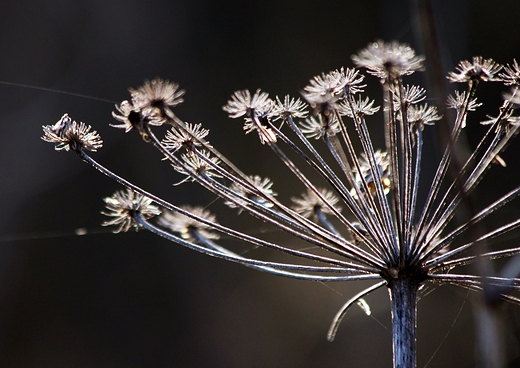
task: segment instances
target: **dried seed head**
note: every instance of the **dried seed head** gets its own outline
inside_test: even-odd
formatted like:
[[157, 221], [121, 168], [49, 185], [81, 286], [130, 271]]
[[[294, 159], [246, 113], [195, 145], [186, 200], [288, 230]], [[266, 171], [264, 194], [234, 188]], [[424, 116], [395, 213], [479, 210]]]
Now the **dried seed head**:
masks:
[[173, 165], [174, 169], [178, 172], [187, 176], [188, 177], [180, 182], [182, 183], [189, 180], [195, 181], [195, 176], [201, 175], [209, 177], [223, 177], [215, 170], [214, 166], [218, 165], [221, 161], [216, 157], [212, 157], [208, 151], [203, 150], [197, 153], [190, 151], [181, 155], [181, 160], [184, 162], [185, 166], [179, 165]]
[[333, 98], [341, 97], [344, 93], [344, 89], [347, 83], [346, 78], [338, 71], [335, 71], [327, 73], [322, 73], [321, 76], [316, 76], [308, 82], [311, 83], [305, 87], [302, 93], [303, 97], [310, 103], [323, 103]]
[[357, 66], [366, 68], [369, 73], [381, 79], [386, 79], [387, 77], [396, 78], [411, 74], [418, 70], [422, 70], [422, 64], [424, 57], [415, 55], [415, 51], [407, 45], [396, 43], [398, 42], [385, 43], [382, 41], [378, 41], [371, 44], [366, 48], [358, 52], [358, 54], [352, 56], [352, 59]]
[[345, 87], [350, 94], [354, 94], [364, 92], [364, 87], [366, 87], [366, 84], [362, 84], [364, 80], [364, 75], [359, 74], [359, 71], [354, 68], [347, 68], [345, 71], [342, 67], [340, 70], [336, 70], [335, 73], [339, 74], [341, 78], [345, 79]]
[[71, 150], [75, 151], [80, 150], [96, 151], [102, 147], [103, 142], [97, 131], [91, 131], [91, 126], [87, 125], [82, 122], [78, 123], [70, 118], [68, 114], [64, 114], [56, 124], [52, 125], [42, 126], [44, 133], [45, 134], [41, 137], [44, 141], [56, 144], [55, 149], [59, 151], [63, 150], [67, 151]]
[[138, 129], [138, 126], [141, 120], [141, 117], [138, 111], [135, 110], [133, 105], [129, 101], [125, 100], [120, 105], [116, 105], [117, 112], [112, 112], [112, 116], [123, 124], [116, 125], [112, 124], [110, 126], [117, 128], [125, 129], [125, 133], [126, 133], [135, 128]]
[[[309, 138], [321, 139], [324, 135], [332, 136], [340, 132], [340, 125], [338, 119], [317, 119], [311, 116], [304, 121], [300, 123], [302, 133]], [[323, 124], [320, 122], [323, 121]]]
[[[249, 177], [253, 187], [255, 188], [255, 192], [237, 183], [232, 183], [230, 190], [237, 194], [247, 198], [265, 207], [269, 208], [273, 207], [273, 203], [264, 197], [275, 197], [277, 194], [272, 189], [273, 182], [268, 178], [264, 178], [256, 175]], [[248, 206], [247, 202], [238, 198], [236, 203], [228, 200], [224, 203], [231, 208], [239, 208], [239, 213], [243, 211], [243, 206]]]
[[[159, 220], [160, 225], [167, 228], [180, 235], [184, 239], [192, 241], [197, 241], [197, 235], [201, 236], [206, 239], [211, 239], [215, 240], [220, 238], [219, 234], [213, 231], [212, 228], [194, 219], [177, 212], [168, 211], [164, 211]], [[202, 218], [215, 224], [218, 224], [216, 217], [207, 210], [201, 207], [181, 206], [182, 209], [194, 215], [194, 216]]]
[[[495, 132], [498, 134], [503, 127], [507, 133], [511, 128], [511, 127], [516, 126], [520, 123], [520, 117], [516, 116], [513, 116], [513, 112], [512, 110], [508, 112], [503, 114], [497, 117], [495, 117], [488, 115], [485, 116], [489, 119], [479, 123], [482, 125], [492, 125], [496, 124]], [[502, 164], [503, 159], [499, 158], [498, 161]]]
[[[467, 96], [466, 92], [459, 93], [461, 92], [455, 90], [454, 95], [449, 95], [447, 101], [447, 107], [453, 109], [457, 110], [458, 113], [463, 109]], [[477, 103], [477, 98], [473, 98], [468, 104], [467, 111], [475, 111], [477, 107], [481, 106], [483, 103]]]
[[335, 205], [341, 200], [331, 190], [323, 189], [317, 189], [324, 199], [323, 201], [317, 194], [310, 190], [309, 190], [301, 195], [301, 197], [295, 197], [291, 198], [294, 205], [292, 207], [294, 211], [307, 218], [315, 218], [318, 210], [325, 214], [334, 214], [330, 207], [333, 207], [339, 211], [341, 211], [341, 207]]
[[494, 76], [504, 67], [491, 59], [485, 59], [480, 56], [473, 57], [472, 63], [466, 60], [460, 62], [456, 68], [456, 72], [450, 72], [447, 77], [450, 82], [458, 82], [481, 81], [487, 82], [488, 81], [500, 81], [501, 78]]
[[255, 116], [265, 116], [272, 112], [275, 103], [269, 98], [268, 92], [263, 92], [258, 88], [252, 97], [249, 90], [235, 91], [232, 97], [224, 107], [223, 105], [223, 110], [228, 113], [230, 118], [238, 118], [244, 116], [251, 118]]
[[305, 118], [308, 113], [305, 109], [307, 108], [307, 105], [299, 99], [290, 98], [290, 96], [286, 94], [283, 104], [277, 95], [276, 100], [276, 104], [273, 110], [274, 121], [275, 120], [281, 119], [285, 120], [289, 118]]
[[180, 128], [176, 127], [171, 128], [166, 134], [165, 138], [162, 142], [163, 146], [168, 150], [172, 152], [176, 152], [178, 150], [183, 147], [187, 150], [191, 150], [193, 146], [194, 147], [198, 147], [202, 146], [201, 140], [205, 138], [209, 134], [209, 130], [202, 128], [202, 123], [196, 124], [186, 123], [185, 129]]
[[148, 219], [160, 214], [161, 212], [158, 207], [152, 204], [152, 200], [137, 193], [129, 189], [125, 191], [117, 191], [112, 197], [108, 197], [104, 199], [107, 211], [101, 213], [113, 218], [102, 223], [102, 226], [110, 226], [115, 225], [119, 227], [114, 231], [115, 233], [126, 232], [133, 227], [135, 227], [137, 231], [138, 226], [133, 216], [138, 212], [144, 219]]
[[407, 106], [419, 103], [425, 99], [426, 90], [420, 86], [412, 85], [406, 85], [403, 91], [403, 95], [401, 97], [394, 87], [390, 89], [393, 91], [394, 104], [397, 109], [401, 107], [401, 101]]
[[276, 135], [269, 125], [270, 119], [276, 115], [276, 111], [275, 102], [269, 98], [269, 94], [258, 89], [252, 97], [248, 90], [239, 91], [235, 91], [231, 99], [222, 109], [228, 113], [231, 118], [245, 117], [245, 123], [243, 127], [247, 135], [255, 130], [259, 135], [260, 140], [262, 144], [269, 143], [273, 143], [277, 141]]
[[[408, 109], [408, 113], [407, 115], [409, 123], [417, 126], [422, 129], [426, 125], [434, 125], [434, 122], [439, 120], [442, 118], [438, 114], [436, 106], [428, 106], [428, 103], [420, 106], [410, 106]], [[401, 119], [401, 116], [399, 114], [398, 119]]]
[[[349, 306], [372, 291], [387, 284], [393, 299], [400, 286], [420, 286], [425, 282], [452, 283], [477, 291], [491, 287], [485, 293], [520, 303], [517, 295], [509, 295], [510, 290], [520, 290], [520, 280], [507, 271], [508, 277], [483, 277], [473, 274], [445, 272], [455, 267], [520, 254], [520, 247], [512, 245], [500, 250], [486, 251], [484, 243], [519, 227], [520, 220], [504, 218], [501, 226], [484, 234], [480, 229], [471, 228], [520, 195], [519, 187], [497, 198], [476, 213], [468, 212], [463, 202], [478, 199], [473, 192], [493, 162], [505, 166], [500, 156], [520, 128], [518, 84], [520, 69], [516, 61], [499, 74], [501, 67], [490, 59], [474, 58], [472, 63], [463, 61], [449, 77], [451, 81], [468, 82], [468, 92], [454, 94], [447, 103], [458, 111], [448, 140], [433, 177], [420, 178], [425, 152], [422, 127], [440, 119], [436, 109], [427, 105], [417, 106], [425, 97], [424, 89], [414, 86], [403, 86], [401, 77], [421, 69], [423, 59], [407, 46], [379, 41], [370, 45], [353, 57], [355, 63], [381, 79], [387, 112], [382, 114], [384, 141], [372, 140], [373, 130], [361, 116], [372, 114], [379, 110], [370, 99], [352, 96], [364, 89], [363, 78], [356, 69], [341, 69], [313, 78], [302, 94], [315, 110], [297, 129], [290, 118], [306, 118], [305, 104], [288, 96], [274, 103], [265, 92], [236, 91], [223, 109], [233, 118], [244, 117], [246, 133], [257, 131], [262, 143], [267, 143], [307, 192], [301, 197], [292, 199], [294, 212], [275, 199], [271, 181], [257, 176], [247, 178], [230, 160], [203, 141], [208, 132], [199, 125], [185, 124], [170, 113], [170, 108], [182, 100], [178, 86], [155, 80], [133, 92], [131, 101], [122, 102], [114, 116], [125, 130], [137, 129], [166, 156], [178, 171], [205, 187], [232, 207], [238, 208], [310, 245], [294, 244], [278, 237], [268, 241], [263, 236], [218, 225], [214, 216], [200, 207], [176, 207], [158, 199], [165, 207], [175, 208], [178, 212], [164, 214], [159, 223], [193, 242], [189, 243], [140, 220], [160, 213], [151, 201], [132, 192], [121, 192], [106, 200], [110, 220], [104, 225], [118, 225], [118, 231], [126, 231], [139, 224], [175, 242], [270, 273], [319, 281], [382, 279], [346, 303], [332, 327], [337, 325]], [[474, 98], [478, 81], [501, 80], [512, 88], [496, 116], [483, 124], [492, 124], [467, 161], [452, 152], [458, 143], [469, 112], [479, 105]], [[96, 148], [100, 141], [97, 133], [65, 116], [56, 125], [44, 127], [44, 139], [58, 144], [58, 149]], [[280, 250], [291, 256], [286, 263], [262, 261], [253, 254], [241, 255], [209, 240], [219, 238], [210, 230], [216, 228], [221, 233], [257, 246]], [[161, 118], [175, 125], [162, 142], [158, 141], [147, 125], [161, 125]], [[284, 119], [293, 130], [287, 137], [271, 122], [275, 119]], [[83, 154], [82, 158], [103, 172], [121, 182], [120, 178]], [[301, 133], [312, 138], [325, 138], [324, 151], [303, 138]], [[418, 201], [420, 186], [426, 186], [427, 197]], [[326, 189], [316, 189], [315, 179], [328, 185]], [[341, 200], [349, 212], [344, 216], [340, 211]], [[344, 115], [354, 117], [355, 123], [344, 121]], [[452, 168], [463, 170], [451, 177]], [[386, 151], [375, 151], [382, 143]], [[226, 186], [214, 177], [233, 184]], [[461, 207], [466, 215], [456, 216]], [[346, 228], [352, 236], [343, 237]], [[278, 137], [282, 144], [272, 145]], [[318, 225], [302, 216], [314, 219]]]
[[368, 97], [363, 100], [360, 95], [357, 100], [353, 100], [353, 104], [354, 114], [350, 105], [346, 100], [341, 102], [339, 111], [340, 115], [345, 115], [351, 118], [354, 118], [354, 115], [360, 117], [368, 115], [372, 115], [379, 111], [380, 107], [378, 106], [373, 106], [375, 102]]
[[135, 90], [130, 89], [133, 108], [145, 119], [147, 120], [149, 124], [158, 126], [166, 123], [172, 107], [179, 105], [184, 101], [182, 97], [186, 92], [180, 89], [178, 84], [157, 78], [151, 81], [146, 81], [144, 85]]
[[503, 73], [499, 73], [499, 77], [502, 78], [504, 84], [508, 86], [519, 86], [520, 84], [520, 69], [519, 65], [516, 60], [515, 58], [513, 61], [513, 65], [511, 65], [507, 64], [503, 69]]
[[159, 126], [167, 122], [172, 115], [171, 108], [178, 105], [184, 101], [182, 97], [186, 91], [179, 89], [179, 85], [162, 79], [155, 79], [151, 81], [145, 81], [144, 85], [135, 90], [130, 88], [129, 91], [131, 95], [131, 102], [127, 100], [123, 101], [120, 105], [116, 105], [116, 112], [112, 112], [113, 117], [123, 124], [111, 125], [111, 126], [124, 129], [128, 132], [133, 129], [139, 129], [141, 124], [148, 124], [154, 126]]

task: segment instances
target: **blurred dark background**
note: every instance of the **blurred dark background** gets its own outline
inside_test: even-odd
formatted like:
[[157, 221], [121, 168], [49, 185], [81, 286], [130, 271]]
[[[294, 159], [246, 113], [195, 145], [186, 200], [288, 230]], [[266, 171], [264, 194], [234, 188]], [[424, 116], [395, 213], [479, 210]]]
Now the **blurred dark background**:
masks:
[[[313, 75], [352, 64], [349, 57], [375, 39], [403, 41], [424, 53], [415, 3], [378, 0], [360, 1], [165, 1], [100, 1], [0, 1], [0, 77], [2, 81], [47, 88], [95, 97], [99, 100], [0, 83], [0, 186], [0, 367], [387, 367], [391, 365], [391, 330], [388, 298], [384, 289], [367, 298], [373, 309], [373, 319], [354, 307], [346, 317], [333, 344], [324, 339], [330, 322], [339, 307], [366, 284], [325, 285], [279, 278], [192, 252], [143, 232], [115, 235], [101, 227], [103, 199], [120, 187], [78, 160], [73, 154], [55, 152], [51, 145], [40, 140], [41, 126], [54, 123], [64, 113], [94, 126], [106, 143], [94, 157], [123, 176], [176, 203], [209, 204], [214, 198], [191, 185], [171, 186], [178, 178], [156, 152], [137, 137], [109, 127], [113, 104], [129, 97], [126, 89], [158, 76], [178, 82], [187, 92], [185, 104], [176, 110], [181, 119], [203, 123], [211, 130], [210, 141], [247, 172], [277, 178], [270, 153], [253, 136], [244, 138], [240, 122], [229, 120], [221, 108], [234, 90], [262, 88], [273, 95], [297, 95]], [[449, 71], [460, 61], [479, 54], [505, 64], [520, 56], [519, 27], [520, 2], [514, 1], [433, 1], [442, 55]], [[419, 366], [424, 366], [443, 342], [428, 367], [471, 367], [475, 365], [474, 324], [470, 299], [464, 289], [430, 287], [419, 302]], [[514, 332], [506, 331], [510, 366], [520, 354]], [[294, 193], [279, 180], [275, 190], [288, 196]], [[492, 114], [501, 101], [498, 91], [490, 103]], [[87, 235], [75, 235], [76, 229], [87, 229]], [[518, 315], [518, 309], [506, 307], [506, 312]], [[515, 156], [507, 162], [514, 168]], [[242, 215], [237, 221], [247, 227]]]

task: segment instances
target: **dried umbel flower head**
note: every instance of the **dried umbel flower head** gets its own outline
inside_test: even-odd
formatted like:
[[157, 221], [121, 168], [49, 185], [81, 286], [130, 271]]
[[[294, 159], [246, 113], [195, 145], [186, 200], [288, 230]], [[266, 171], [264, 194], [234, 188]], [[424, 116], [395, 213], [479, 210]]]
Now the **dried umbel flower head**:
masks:
[[178, 84], [157, 78], [151, 81], [146, 81], [145, 84], [137, 89], [130, 88], [131, 100], [125, 100], [120, 105], [116, 105], [117, 112], [112, 113], [113, 117], [121, 123], [112, 126], [117, 128], [121, 128], [128, 132], [133, 129], [137, 129], [146, 140], [145, 130], [144, 125], [160, 126], [167, 122], [173, 115], [172, 108], [180, 104], [184, 101], [182, 97], [186, 91], [180, 89]]
[[330, 99], [334, 99], [343, 95], [344, 89], [347, 84], [347, 79], [343, 76], [341, 72], [337, 70], [329, 73], [324, 73], [320, 76], [316, 76], [308, 82], [311, 83], [304, 88], [303, 96], [306, 100], [314, 104], [319, 104], [324, 103]]
[[[169, 229], [175, 233], [178, 233], [183, 239], [196, 241], [200, 238], [208, 240], [218, 240], [220, 237], [217, 232], [213, 231], [211, 227], [192, 218], [177, 212], [168, 211], [164, 211], [159, 218], [159, 223], [160, 225]], [[207, 210], [201, 207], [195, 207], [187, 205], [188, 206], [181, 206], [182, 209], [193, 214], [194, 216], [202, 218], [211, 223], [217, 223], [216, 216], [212, 214]]]
[[231, 118], [237, 118], [245, 116], [250, 118], [256, 116], [268, 114], [273, 108], [274, 102], [269, 98], [269, 94], [258, 89], [252, 96], [249, 90], [237, 91], [233, 94], [232, 99], [222, 109], [227, 112]]
[[317, 113], [329, 117], [333, 115], [335, 110], [339, 108], [338, 102], [344, 97], [345, 93], [354, 94], [363, 92], [365, 84], [363, 84], [364, 76], [359, 74], [359, 70], [340, 68], [342, 69], [332, 71], [328, 73], [324, 73], [320, 76], [316, 76], [309, 81], [309, 85], [305, 86], [302, 95], [307, 102], [314, 108]]
[[306, 137], [310, 138], [321, 139], [324, 135], [333, 136], [341, 131], [340, 125], [338, 119], [324, 119], [316, 118], [311, 116], [304, 121], [300, 122], [301, 131]]
[[340, 200], [331, 190], [321, 189], [316, 193], [312, 191], [308, 191], [302, 194], [301, 197], [295, 197], [291, 198], [293, 204], [292, 208], [298, 213], [305, 217], [312, 218], [317, 218], [321, 216], [321, 214], [332, 215], [335, 213], [331, 209], [341, 210], [338, 204]]
[[[520, 247], [507, 245], [491, 250], [485, 246], [488, 241], [499, 243], [500, 237], [520, 227], [520, 219], [502, 218], [503, 224], [486, 233], [479, 228], [482, 223], [520, 195], [520, 185], [507, 193], [501, 193], [484, 205], [479, 203], [466, 219], [456, 214], [475, 198], [475, 189], [487, 173], [505, 168], [495, 164], [520, 129], [517, 61], [499, 73], [502, 67], [492, 60], [478, 57], [460, 64], [457, 71], [449, 74], [450, 81], [465, 83], [466, 87], [449, 98], [448, 106], [457, 111], [449, 141], [445, 146], [433, 175], [421, 177], [424, 131], [433, 130], [440, 118], [435, 107], [422, 103], [427, 95], [423, 87], [404, 85], [404, 77], [422, 69], [423, 58], [406, 45], [377, 41], [352, 57], [355, 64], [378, 78], [384, 96], [378, 103], [363, 93], [365, 78], [357, 68], [341, 68], [312, 78], [301, 94], [312, 110], [310, 117], [305, 102], [289, 97], [271, 99], [266, 91], [236, 91], [223, 109], [232, 119], [241, 119], [245, 133], [256, 132], [265, 148], [272, 151], [287, 169], [282, 184], [304, 194], [298, 198], [279, 197], [272, 190], [273, 182], [260, 176], [247, 174], [207, 141], [208, 129], [181, 120], [171, 109], [181, 101], [183, 93], [176, 84], [155, 80], [131, 92], [131, 101], [123, 101], [114, 115], [126, 131], [137, 129], [145, 141], [157, 149], [176, 171], [186, 176], [183, 185], [199, 185], [227, 205], [251, 216], [261, 227], [270, 226], [294, 237], [294, 243], [237, 228], [235, 220], [226, 216], [221, 225], [206, 209], [176, 205], [154, 195], [114, 174], [87, 155], [86, 150], [100, 146], [97, 134], [83, 125], [74, 125], [68, 116], [57, 125], [44, 127], [44, 140], [59, 144], [60, 149], [72, 149], [86, 162], [130, 189], [106, 200], [111, 220], [104, 223], [118, 226], [118, 232], [135, 227], [143, 228], [191, 249], [269, 273], [300, 279], [324, 282], [368, 280], [373, 284], [347, 301], [334, 318], [327, 338], [333, 340], [342, 319], [351, 305], [360, 305], [367, 311], [365, 297], [377, 288], [388, 287], [391, 301], [395, 366], [411, 367], [415, 365], [416, 317], [417, 295], [424, 283], [454, 284], [472, 291], [484, 291], [488, 301], [506, 300], [519, 303], [520, 278], [509, 270], [482, 275], [465, 266], [478, 263], [487, 265], [497, 258], [510, 258], [520, 253]], [[485, 122], [488, 131], [465, 161], [453, 160], [461, 133], [473, 111], [480, 106], [475, 97], [480, 82], [503, 82], [509, 89], [496, 116]], [[253, 254], [240, 255], [225, 241], [232, 238], [260, 247], [285, 253], [289, 259], [286, 263], [255, 259]], [[164, 208], [159, 227], [147, 220], [160, 211], [151, 201]], [[162, 123], [173, 126], [162, 140], [156, 134]], [[376, 145], [370, 134], [379, 131], [384, 134], [384, 144]], [[421, 185], [426, 189], [427, 195], [419, 196]]]
[[517, 59], [513, 60], [513, 65], [506, 65], [503, 69], [503, 73], [499, 73], [499, 77], [502, 78], [503, 82], [506, 86], [519, 86], [520, 84], [520, 67], [516, 60]]
[[[424, 125], [434, 125], [436, 121], [438, 121], [442, 118], [438, 114], [436, 106], [430, 106], [427, 104], [419, 106], [410, 106], [408, 110], [408, 120], [409, 124], [416, 125], [422, 129], [424, 128]], [[398, 115], [399, 120], [402, 118]]]
[[457, 82], [464, 83], [472, 81], [482, 81], [486, 82], [491, 81], [502, 81], [502, 78], [496, 76], [496, 74], [504, 67], [491, 59], [485, 59], [479, 55], [473, 58], [472, 62], [466, 61], [468, 60], [461, 61], [457, 67], [457, 72], [449, 72], [448, 79], [452, 82]]
[[172, 152], [175, 152], [183, 147], [188, 151], [195, 146], [200, 147], [203, 145], [199, 142], [206, 137], [209, 133], [209, 129], [202, 128], [202, 124], [195, 124], [187, 123], [184, 129], [180, 129], [176, 127], [171, 128], [166, 134], [166, 136], [162, 142], [165, 147]]
[[234, 118], [245, 117], [245, 123], [243, 127], [244, 131], [248, 134], [254, 131], [258, 133], [261, 143], [264, 144], [268, 142], [276, 142], [276, 135], [269, 126], [270, 119], [284, 111], [275, 107], [275, 102], [269, 98], [269, 94], [258, 89], [252, 96], [248, 90], [240, 91], [236, 91], [228, 102], [223, 108], [229, 115], [229, 117]]
[[78, 123], [70, 118], [68, 114], [64, 114], [56, 124], [52, 125], [42, 126], [44, 134], [42, 138], [44, 141], [56, 144], [55, 149], [58, 151], [63, 150], [67, 151], [80, 149], [90, 151], [95, 151], [102, 147], [103, 142], [96, 131], [91, 131], [91, 126], [87, 125], [82, 122]]
[[135, 110], [140, 112], [150, 120], [152, 125], [158, 125], [166, 122], [168, 113], [170, 109], [180, 104], [185, 100], [182, 97], [185, 92], [179, 88], [178, 84], [157, 78], [150, 81], [146, 81], [144, 85], [135, 90], [134, 89], [130, 89], [132, 105]]
[[299, 99], [292, 98], [288, 95], [286, 95], [283, 104], [277, 95], [276, 100], [276, 104], [273, 111], [274, 120], [279, 119], [286, 120], [290, 117], [294, 119], [298, 119], [305, 118], [308, 113], [306, 110], [306, 104]]
[[180, 173], [187, 176], [183, 182], [187, 180], [194, 181], [196, 175], [207, 177], [222, 177], [215, 169], [214, 167], [219, 165], [220, 160], [216, 157], [211, 157], [211, 154], [207, 151], [194, 151], [192, 150], [180, 156], [181, 163], [173, 164], [174, 169]]
[[340, 104], [340, 108], [339, 111], [340, 115], [345, 115], [351, 118], [355, 115], [359, 117], [370, 115], [372, 115], [379, 111], [380, 107], [378, 106], [374, 106], [375, 101], [367, 97], [364, 100], [360, 95], [359, 98], [351, 103], [344, 101]]
[[114, 233], [126, 232], [133, 227], [137, 230], [138, 229], [138, 225], [134, 219], [134, 217], [138, 212], [144, 219], [149, 219], [160, 214], [161, 212], [157, 206], [153, 204], [152, 200], [144, 196], [129, 189], [122, 191], [117, 191], [113, 196], [104, 198], [107, 210], [101, 213], [113, 219], [105, 221], [102, 225], [105, 226], [118, 226]]
[[[272, 189], [273, 182], [268, 178], [263, 178], [257, 175], [249, 177], [252, 187], [247, 188], [237, 183], [232, 183], [230, 190], [235, 193], [241, 195], [250, 200], [267, 207], [273, 207], [274, 205], [271, 199], [277, 195]], [[225, 204], [232, 208], [239, 208], [239, 213], [242, 212], [242, 208], [248, 204], [248, 201], [243, 200], [231, 201], [227, 200]]]
[[422, 101], [426, 98], [426, 90], [420, 86], [412, 85], [406, 85], [405, 89], [401, 91], [395, 90], [395, 86], [391, 87], [393, 94], [393, 102], [396, 109], [400, 108], [401, 104], [408, 105], [413, 105], [418, 103]]
[[391, 78], [399, 78], [403, 76], [409, 75], [423, 68], [422, 62], [424, 61], [424, 57], [416, 55], [414, 50], [407, 45], [400, 44], [396, 42], [386, 43], [379, 41], [373, 43], [352, 57], [355, 64], [359, 67], [366, 68], [368, 73], [382, 79]]
[[466, 91], [463, 92], [455, 91], [453, 95], [448, 96], [448, 99], [446, 104], [448, 108], [455, 109], [459, 113], [465, 110], [473, 112], [483, 104], [477, 102], [477, 98], [470, 99], [468, 104], [467, 100], [468, 96]]
[[123, 124], [113, 124], [110, 126], [117, 128], [125, 129], [125, 132], [128, 132], [133, 129], [139, 129], [139, 125], [142, 119], [139, 113], [128, 100], [126, 100], [121, 102], [121, 105], [115, 105], [117, 112], [112, 112], [113, 117], [117, 120]]

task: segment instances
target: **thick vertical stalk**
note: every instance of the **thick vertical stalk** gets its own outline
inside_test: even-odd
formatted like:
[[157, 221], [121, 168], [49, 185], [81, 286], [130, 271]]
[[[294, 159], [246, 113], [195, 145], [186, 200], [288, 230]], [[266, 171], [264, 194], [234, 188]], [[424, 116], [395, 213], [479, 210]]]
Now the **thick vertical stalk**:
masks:
[[419, 284], [414, 278], [398, 278], [390, 281], [389, 286], [389, 290], [391, 301], [391, 308], [393, 331], [393, 350], [394, 368], [416, 368], [416, 318], [417, 292]]

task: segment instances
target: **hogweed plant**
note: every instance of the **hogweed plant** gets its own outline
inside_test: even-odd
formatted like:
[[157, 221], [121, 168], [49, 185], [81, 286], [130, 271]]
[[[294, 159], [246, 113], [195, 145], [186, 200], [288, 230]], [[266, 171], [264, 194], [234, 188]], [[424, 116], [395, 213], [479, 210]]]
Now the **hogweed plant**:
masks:
[[[90, 126], [73, 120], [66, 114], [54, 125], [44, 126], [43, 140], [56, 144], [56, 150], [73, 151], [84, 161], [127, 188], [105, 199], [107, 221], [103, 224], [117, 226], [115, 232], [144, 229], [191, 249], [265, 272], [298, 279], [325, 282], [372, 280], [373, 285], [354, 296], [343, 305], [333, 320], [327, 339], [332, 341], [347, 310], [356, 303], [369, 312], [364, 296], [385, 286], [390, 294], [393, 331], [394, 367], [416, 367], [416, 315], [418, 291], [425, 283], [452, 284], [502, 300], [519, 303], [520, 299], [511, 294], [520, 287], [513, 261], [520, 247], [489, 250], [483, 246], [518, 227], [520, 220], [508, 221], [488, 232], [481, 232], [479, 225], [490, 215], [520, 195], [520, 185], [464, 218], [458, 214], [464, 212], [478, 184], [488, 171], [502, 169], [500, 156], [520, 128], [520, 118], [513, 114], [520, 105], [520, 68], [517, 62], [504, 67], [489, 59], [478, 57], [462, 62], [447, 77], [464, 88], [448, 98], [447, 107], [455, 110], [450, 140], [442, 152], [432, 181], [421, 181], [424, 129], [432, 129], [441, 119], [436, 108], [424, 103], [426, 92], [422, 87], [404, 84], [403, 78], [423, 69], [423, 58], [406, 45], [378, 41], [352, 56], [354, 64], [379, 79], [383, 92], [382, 107], [364, 95], [365, 77], [357, 68], [343, 68], [312, 78], [301, 94], [306, 102], [287, 96], [273, 100], [265, 91], [236, 91], [223, 109], [232, 119], [243, 119], [245, 133], [257, 133], [262, 145], [274, 152], [304, 192], [288, 200], [277, 199], [272, 180], [244, 172], [208, 142], [209, 129], [184, 121], [173, 112], [174, 107], [183, 102], [184, 91], [176, 84], [160, 79], [148, 81], [139, 89], [130, 89], [131, 98], [116, 106], [114, 127], [138, 132], [144, 141], [154, 146], [176, 171], [186, 177], [178, 185], [193, 181], [220, 198], [225, 205], [295, 237], [295, 242], [274, 241], [235, 228], [233, 219], [226, 219], [221, 223], [205, 208], [173, 204], [131, 183], [101, 165], [86, 152], [101, 149], [102, 139]], [[461, 164], [455, 149], [470, 114], [480, 106], [475, 96], [480, 82], [499, 82], [508, 87], [497, 115], [484, 123], [488, 129], [475, 149]], [[251, 245], [280, 251], [290, 256], [291, 262], [273, 262], [242, 255], [225, 245], [222, 236], [235, 238]], [[512, 258], [502, 273], [482, 272], [490, 269], [491, 259]], [[370, 132], [384, 131], [384, 147], [375, 147]], [[383, 125], [367, 121], [367, 116], [383, 115]], [[169, 126], [163, 138], [155, 134], [159, 126]], [[420, 186], [427, 188], [428, 195], [418, 196]]]

